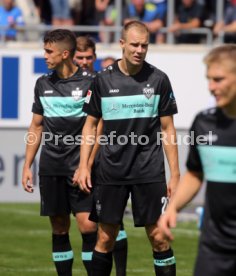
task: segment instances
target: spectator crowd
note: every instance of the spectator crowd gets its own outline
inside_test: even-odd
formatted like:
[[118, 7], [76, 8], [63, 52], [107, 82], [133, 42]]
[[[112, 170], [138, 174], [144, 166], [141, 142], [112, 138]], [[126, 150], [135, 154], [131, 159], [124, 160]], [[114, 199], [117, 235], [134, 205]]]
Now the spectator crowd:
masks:
[[[172, 24], [167, 25], [167, 20], [168, 0], [121, 0], [121, 14], [119, 15], [116, 6], [116, 0], [0, 0], [0, 35], [6, 40], [17, 40], [17, 33], [15, 28], [29, 24], [36, 24], [40, 23], [49, 26], [115, 26], [118, 15], [122, 25], [134, 19], [144, 22], [151, 34], [151, 43], [161, 44], [166, 42], [166, 33], [173, 33], [175, 44], [184, 43], [190, 43], [194, 44], [204, 42], [206, 36], [202, 34], [190, 31], [197, 28], [207, 28], [211, 30], [214, 38], [223, 37], [222, 41], [232, 43], [236, 42], [236, 0], [224, 0], [222, 21], [216, 17], [217, 9], [217, 1], [209, 0], [174, 0], [174, 18]], [[109, 33], [99, 32], [77, 33], [77, 35], [92, 35], [97, 42], [114, 42], [114, 33]]]

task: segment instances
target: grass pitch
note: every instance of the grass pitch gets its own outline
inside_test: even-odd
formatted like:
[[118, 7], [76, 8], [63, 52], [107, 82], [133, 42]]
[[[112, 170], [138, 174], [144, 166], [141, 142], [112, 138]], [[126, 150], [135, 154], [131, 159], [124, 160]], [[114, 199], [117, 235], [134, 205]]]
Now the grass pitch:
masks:
[[[0, 231], [0, 276], [55, 276], [56, 274], [51, 256], [51, 231], [48, 218], [39, 216], [39, 204], [28, 204], [0, 203], [0, 220], [1, 224]], [[134, 228], [132, 218], [125, 217], [124, 221], [125, 227], [128, 237], [128, 259], [127, 276], [149, 276], [154, 275], [153, 262], [151, 249], [143, 228]], [[174, 232], [175, 236], [175, 240], [172, 245], [175, 252], [177, 263], [177, 276], [191, 276], [196, 254], [198, 238], [199, 233], [195, 222], [180, 222]], [[81, 240], [80, 235], [76, 228], [76, 224], [73, 217], [70, 236], [75, 258], [74, 257], [73, 275], [87, 276], [80, 259], [81, 245]], [[111, 275], [115, 276], [114, 269]]]

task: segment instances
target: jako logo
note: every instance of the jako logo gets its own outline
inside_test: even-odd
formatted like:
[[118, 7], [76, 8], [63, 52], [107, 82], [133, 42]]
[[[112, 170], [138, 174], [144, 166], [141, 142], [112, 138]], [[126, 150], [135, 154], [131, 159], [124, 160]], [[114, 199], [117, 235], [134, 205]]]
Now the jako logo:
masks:
[[[19, 78], [20, 74], [19, 69], [20, 65], [20, 61], [19, 57], [11, 57], [5, 56], [7, 57], [2, 57], [1, 62], [2, 67], [0, 71], [1, 71], [1, 78], [0, 101], [0, 118], [5, 119], [17, 119], [19, 115], [19, 109], [18, 111], [19, 101]], [[45, 62], [44, 58], [33, 58], [33, 74], [43, 74], [48, 72]]]
[[110, 88], [109, 93], [119, 93], [119, 89], [111, 89]]

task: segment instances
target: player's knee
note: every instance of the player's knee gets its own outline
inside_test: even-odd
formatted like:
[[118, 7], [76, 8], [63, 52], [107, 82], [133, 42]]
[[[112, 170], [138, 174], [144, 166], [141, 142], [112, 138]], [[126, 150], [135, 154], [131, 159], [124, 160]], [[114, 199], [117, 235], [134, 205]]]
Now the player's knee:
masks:
[[89, 220], [89, 213], [87, 212], [80, 212], [75, 215], [78, 229], [83, 234], [89, 233], [97, 231], [97, 224], [94, 222]]
[[68, 216], [62, 216], [64, 217], [57, 216], [53, 216], [55, 217], [50, 217], [50, 220], [52, 228], [53, 233], [58, 235], [62, 235], [68, 233], [70, 228], [70, 220]]
[[85, 220], [82, 222], [77, 223], [79, 230], [82, 234], [90, 233], [92, 232], [96, 232], [97, 230], [97, 224], [93, 222], [88, 220]]
[[100, 232], [98, 236], [97, 244], [96, 248], [97, 247], [103, 251], [108, 252], [112, 251], [113, 250], [116, 238], [116, 236], [114, 235], [103, 232], [102, 233]]

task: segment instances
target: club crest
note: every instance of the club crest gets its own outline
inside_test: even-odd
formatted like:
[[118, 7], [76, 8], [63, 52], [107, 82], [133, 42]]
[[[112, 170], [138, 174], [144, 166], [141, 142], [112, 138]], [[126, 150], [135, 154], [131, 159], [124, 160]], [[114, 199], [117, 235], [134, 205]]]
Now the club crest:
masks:
[[150, 99], [151, 97], [154, 93], [154, 88], [148, 86], [148, 87], [143, 88], [143, 93], [146, 97], [146, 98]]
[[72, 96], [75, 101], [78, 101], [82, 98], [83, 90], [80, 90], [77, 86], [76, 90], [74, 90], [71, 92]]

